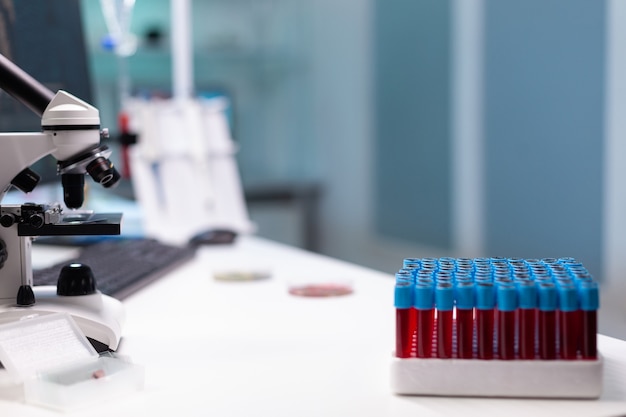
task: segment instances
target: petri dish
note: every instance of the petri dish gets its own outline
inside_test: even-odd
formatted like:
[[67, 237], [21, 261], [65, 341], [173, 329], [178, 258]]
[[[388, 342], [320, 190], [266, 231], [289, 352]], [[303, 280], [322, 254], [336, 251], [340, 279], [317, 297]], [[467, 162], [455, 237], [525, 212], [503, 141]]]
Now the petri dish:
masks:
[[353, 293], [354, 291], [352, 284], [349, 280], [341, 279], [330, 279], [328, 280], [298, 280], [295, 282], [291, 282], [288, 286], [288, 293], [295, 296], [316, 298], [337, 297], [349, 295]]

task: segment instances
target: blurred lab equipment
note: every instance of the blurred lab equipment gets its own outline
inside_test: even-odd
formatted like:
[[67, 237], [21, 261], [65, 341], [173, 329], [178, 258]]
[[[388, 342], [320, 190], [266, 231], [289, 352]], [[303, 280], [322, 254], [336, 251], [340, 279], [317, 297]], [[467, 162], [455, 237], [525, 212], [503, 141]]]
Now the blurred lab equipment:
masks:
[[229, 230], [235, 233], [250, 233], [254, 231], [254, 225], [249, 219], [241, 182], [235, 159], [236, 147], [232, 140], [226, 113], [229, 100], [223, 96], [208, 99], [186, 100], [153, 100], [133, 99], [126, 102], [126, 110], [129, 115], [133, 132], [137, 133], [138, 141], [130, 151], [131, 173], [134, 192], [142, 210], [145, 236], [176, 244], [185, 243], [200, 233], [210, 229]]

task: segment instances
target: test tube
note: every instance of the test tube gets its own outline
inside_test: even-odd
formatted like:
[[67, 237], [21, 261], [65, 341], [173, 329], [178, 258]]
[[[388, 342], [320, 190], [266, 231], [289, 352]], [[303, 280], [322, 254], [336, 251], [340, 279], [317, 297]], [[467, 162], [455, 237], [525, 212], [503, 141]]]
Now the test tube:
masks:
[[410, 283], [413, 282], [413, 277], [410, 271], [409, 271], [402, 269], [395, 274], [396, 282], [396, 283], [400, 282], [405, 281]]
[[518, 332], [519, 354], [520, 359], [535, 359], [535, 342], [537, 314], [537, 289], [535, 281], [519, 281], [516, 283], [518, 291], [518, 326], [519, 324]]
[[492, 359], [494, 348], [494, 319], [495, 297], [493, 283], [485, 281], [476, 283], [476, 321], [477, 343], [477, 353], [478, 359]]
[[432, 279], [431, 282], [419, 282], [414, 288], [414, 309], [416, 313], [416, 356], [420, 358], [428, 358], [432, 357], [434, 317], [434, 291]]
[[453, 319], [454, 299], [453, 285], [449, 282], [441, 282], [437, 284], [435, 291], [435, 304], [437, 311], [437, 358], [452, 358]]
[[403, 261], [403, 268], [410, 269], [419, 269], [421, 265], [420, 259], [416, 258], [404, 258]]
[[516, 326], [515, 317], [515, 312], [517, 308], [517, 295], [515, 286], [511, 284], [500, 284], [497, 288], [497, 320], [498, 326], [497, 335], [498, 353], [500, 359], [507, 360], [514, 359], [515, 355]]
[[474, 324], [475, 284], [470, 281], [464, 281], [462, 282], [457, 282], [455, 289], [456, 293], [456, 329], [457, 357], [463, 359], [468, 359], [473, 358], [473, 336]]
[[577, 359], [579, 338], [579, 328], [580, 330], [579, 315], [578, 290], [573, 284], [563, 284], [558, 287], [559, 310], [558, 315], [559, 348], [560, 358], [567, 360]]
[[541, 282], [538, 287], [538, 300], [539, 306], [538, 317], [539, 355], [541, 359], [549, 360], [556, 359], [556, 319], [557, 297], [557, 291], [555, 285], [551, 282]]
[[394, 302], [396, 313], [396, 356], [400, 358], [409, 358], [411, 355], [414, 334], [416, 329], [416, 322], [415, 311], [413, 308], [413, 286], [410, 282], [404, 281], [400, 281], [395, 283]]
[[580, 294], [580, 305], [582, 312], [581, 316], [582, 320], [581, 354], [583, 359], [597, 359], [597, 311], [599, 307], [599, 299], [598, 286], [596, 282], [589, 281], [585, 281], [580, 284], [579, 292]]

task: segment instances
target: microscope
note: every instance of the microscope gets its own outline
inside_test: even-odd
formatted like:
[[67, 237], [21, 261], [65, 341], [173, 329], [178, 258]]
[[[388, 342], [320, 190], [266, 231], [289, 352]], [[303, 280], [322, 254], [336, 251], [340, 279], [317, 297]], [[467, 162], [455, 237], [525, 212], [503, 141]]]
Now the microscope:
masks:
[[[30, 317], [62, 312], [70, 314], [83, 332], [96, 347], [116, 350], [119, 343], [125, 313], [120, 302], [97, 291], [95, 280], [88, 266], [76, 263], [67, 265], [62, 269], [57, 286], [34, 286], [31, 259], [32, 241], [39, 236], [104, 235], [119, 235], [122, 215], [118, 213], [99, 214], [79, 209], [83, 206], [85, 181], [87, 175], [106, 188], [114, 187], [121, 177], [109, 159], [111, 151], [99, 141], [109, 133], [100, 129], [99, 113], [96, 108], [62, 90], [54, 93], [4, 56], [0, 55], [0, 88], [25, 105], [41, 117], [41, 132], [25, 133], [0, 133], [0, 324], [17, 321]], [[28, 194], [36, 187], [40, 177], [29, 167], [48, 154], [57, 159], [57, 172], [61, 177], [65, 207], [58, 203], [42, 204], [37, 203], [1, 204], [7, 192], [12, 186]]]

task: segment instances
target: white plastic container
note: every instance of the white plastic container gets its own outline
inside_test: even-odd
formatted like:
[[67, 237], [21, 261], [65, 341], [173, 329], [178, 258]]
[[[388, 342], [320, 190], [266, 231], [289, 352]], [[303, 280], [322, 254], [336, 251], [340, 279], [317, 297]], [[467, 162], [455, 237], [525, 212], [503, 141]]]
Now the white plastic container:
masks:
[[0, 389], [5, 392], [22, 392], [24, 400], [28, 403], [66, 411], [103, 402], [127, 393], [134, 392], [143, 388], [144, 380], [144, 369], [112, 354], [99, 355], [91, 345], [69, 314], [54, 313], [34, 317], [0, 326], [0, 360], [5, 369], [2, 374]]
[[65, 411], [84, 407], [142, 390], [144, 382], [144, 368], [112, 356], [102, 356], [89, 361], [39, 373], [36, 377], [25, 381], [24, 386], [25, 402], [33, 404]]
[[597, 360], [499, 360], [415, 358], [393, 358], [391, 366], [391, 385], [393, 393], [405, 395], [447, 396], [501, 397], [538, 398], [565, 398], [596, 399], [602, 394], [603, 359], [599, 355]]

